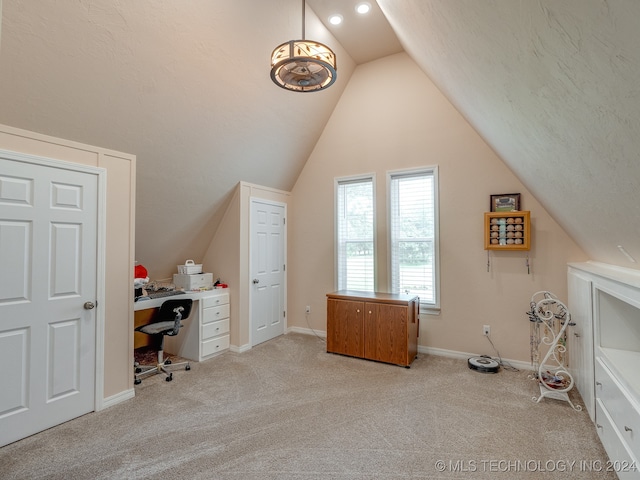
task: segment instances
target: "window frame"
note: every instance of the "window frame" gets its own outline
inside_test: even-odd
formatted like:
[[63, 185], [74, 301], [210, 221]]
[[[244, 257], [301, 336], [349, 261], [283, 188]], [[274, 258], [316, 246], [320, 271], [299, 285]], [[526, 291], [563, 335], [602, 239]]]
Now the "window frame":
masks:
[[378, 270], [377, 259], [377, 210], [376, 187], [376, 173], [368, 173], [359, 175], [336, 177], [334, 179], [334, 286], [336, 290], [340, 290], [340, 260], [339, 227], [338, 196], [340, 184], [364, 182], [366, 181], [371, 182], [372, 188], [373, 222], [373, 290], [375, 293], [378, 289], [378, 283], [377, 274]]
[[414, 176], [424, 174], [433, 176], [434, 200], [434, 228], [433, 251], [433, 263], [434, 303], [420, 302], [420, 312], [430, 314], [436, 315], [440, 313], [440, 284], [439, 231], [439, 196], [438, 165], [421, 167], [406, 169], [390, 170], [386, 172], [387, 208], [387, 248], [388, 276], [387, 280], [390, 290], [392, 290], [393, 253], [391, 224], [392, 220], [391, 195], [391, 186], [392, 178], [402, 176]]

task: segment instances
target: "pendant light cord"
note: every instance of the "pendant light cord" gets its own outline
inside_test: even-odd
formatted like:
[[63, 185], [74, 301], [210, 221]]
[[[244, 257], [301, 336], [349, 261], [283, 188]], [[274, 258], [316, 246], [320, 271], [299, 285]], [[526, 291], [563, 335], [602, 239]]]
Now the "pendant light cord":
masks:
[[302, 0], [302, 40], [305, 40], [305, 14], [306, 0]]

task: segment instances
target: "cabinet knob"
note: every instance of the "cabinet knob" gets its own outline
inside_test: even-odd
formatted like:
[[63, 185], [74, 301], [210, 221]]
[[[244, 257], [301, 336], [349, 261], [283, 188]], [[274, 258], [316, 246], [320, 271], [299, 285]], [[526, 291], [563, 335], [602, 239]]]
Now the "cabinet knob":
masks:
[[367, 312], [370, 314], [372, 314], [372, 311]]
[[360, 313], [360, 311], [361, 310], [357, 309], [357, 313]]

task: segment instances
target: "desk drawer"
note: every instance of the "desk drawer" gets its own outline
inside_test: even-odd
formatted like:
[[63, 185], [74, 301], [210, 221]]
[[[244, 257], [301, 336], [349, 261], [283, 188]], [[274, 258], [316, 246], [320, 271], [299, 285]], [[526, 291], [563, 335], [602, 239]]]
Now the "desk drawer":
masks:
[[223, 335], [225, 336], [215, 338], [210, 340], [206, 340], [202, 342], [202, 358], [215, 353], [220, 352], [229, 348], [229, 342], [230, 338], [229, 335]]
[[204, 324], [230, 317], [230, 309], [229, 304], [222, 305], [203, 309], [202, 315], [202, 319], [201, 323]]
[[609, 414], [620, 435], [628, 445], [633, 453], [640, 456], [640, 415], [634, 401], [630, 399], [627, 391], [610, 372], [602, 362], [601, 358], [596, 358], [595, 366], [596, 396], [600, 401]]
[[212, 307], [229, 303], [229, 296], [228, 292], [223, 294], [217, 295], [209, 297], [206, 297], [201, 300], [203, 308]]
[[600, 399], [596, 399], [596, 427], [598, 435], [606, 451], [611, 463], [620, 467], [617, 471], [619, 480], [634, 479], [638, 479], [636, 468], [638, 464], [635, 456], [629, 449], [624, 439], [620, 437], [620, 434], [606, 408], [603, 404]]
[[209, 323], [203, 325], [202, 330], [202, 340], [206, 340], [216, 336], [224, 334], [229, 332], [229, 318]]

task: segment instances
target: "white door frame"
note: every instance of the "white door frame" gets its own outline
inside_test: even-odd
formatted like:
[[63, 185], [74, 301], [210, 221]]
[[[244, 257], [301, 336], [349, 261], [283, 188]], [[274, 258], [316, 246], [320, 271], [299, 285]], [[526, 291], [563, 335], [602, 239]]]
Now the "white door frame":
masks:
[[[287, 204], [285, 203], [259, 197], [251, 196], [249, 199], [249, 282], [252, 281], [253, 268], [252, 261], [252, 252], [253, 244], [252, 240], [253, 228], [253, 209], [252, 207], [254, 203], [262, 203], [280, 207], [283, 207], [285, 222], [283, 226], [283, 259], [285, 267], [284, 274], [284, 278], [283, 305], [286, 313], [284, 319], [284, 333], [286, 333], [288, 327], [287, 290], [288, 292], [287, 281], [288, 277], [286, 269], [287, 261], [287, 225], [286, 221], [287, 215]], [[253, 348], [253, 289], [249, 286], [249, 348]]]
[[97, 216], [96, 287], [97, 303], [96, 307], [95, 372], [94, 409], [98, 411], [104, 408], [104, 361], [105, 327], [105, 288], [106, 254], [106, 190], [107, 172], [104, 168], [91, 166], [55, 159], [0, 149], [0, 157], [13, 161], [89, 174], [96, 175], [98, 187], [97, 197]]

